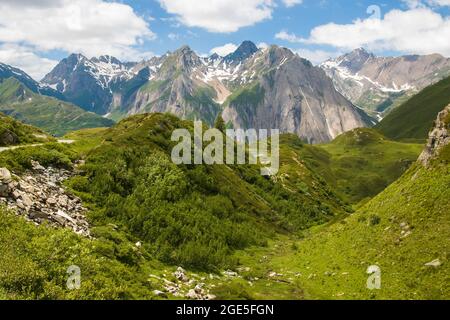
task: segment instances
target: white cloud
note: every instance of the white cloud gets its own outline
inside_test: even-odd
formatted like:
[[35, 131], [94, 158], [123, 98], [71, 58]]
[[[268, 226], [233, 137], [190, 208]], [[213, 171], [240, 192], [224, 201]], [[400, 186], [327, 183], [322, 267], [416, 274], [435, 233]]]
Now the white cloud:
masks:
[[213, 48], [210, 52], [211, 54], [215, 53], [223, 57], [229, 54], [234, 52], [238, 47], [238, 46], [232, 43], [229, 43], [222, 46]]
[[169, 32], [168, 37], [169, 39], [173, 41], [178, 40], [180, 36], [178, 35], [180, 34], [170, 33]]
[[300, 43], [304, 41], [304, 40], [296, 36], [295, 34], [289, 33], [285, 31], [278, 32], [275, 36], [276, 39], [284, 40], [293, 43]]
[[123, 59], [140, 56], [141, 52], [135, 49], [147, 39], [152, 39], [156, 36], [150, 29], [147, 21], [137, 15], [129, 5], [103, 0], [46, 0], [42, 1], [26, 0], [1, 0], [0, 5], [0, 42], [12, 44], [23, 44], [41, 51], [62, 50], [68, 52], [79, 52], [89, 56], [104, 54], [110, 54]]
[[429, 0], [427, 1], [430, 5], [435, 6], [450, 6], [450, 0]]
[[266, 49], [270, 47], [270, 45], [264, 42], [261, 42], [257, 44], [257, 47], [260, 49]]
[[331, 58], [335, 58], [341, 55], [343, 53], [336, 51], [335, 51], [313, 50], [307, 49], [290, 49], [301, 57], [306, 59], [317, 65]]
[[224, 33], [234, 32], [243, 27], [250, 26], [267, 19], [271, 19], [273, 10], [276, 5], [274, 0], [159, 0], [162, 7], [169, 13], [175, 15], [180, 22], [189, 27], [199, 27], [207, 30], [211, 32]]
[[363, 20], [359, 19], [350, 24], [343, 25], [332, 23], [316, 27], [312, 30], [308, 39], [302, 39], [293, 35], [285, 34], [281, 35], [287, 40], [293, 40], [293, 42], [301, 42], [309, 44], [317, 44], [328, 45], [345, 50], [350, 50], [359, 47], [365, 47], [373, 51], [380, 51], [387, 50], [408, 53], [426, 54], [439, 53], [450, 57], [450, 22], [449, 17], [444, 17], [428, 8], [416, 8], [405, 11], [397, 10], [393, 10], [387, 13], [383, 19], [367, 19]]
[[450, 0], [402, 0], [408, 7], [412, 9], [419, 8], [423, 8], [427, 6], [436, 7], [441, 7], [450, 6]]
[[55, 67], [58, 61], [44, 58], [40, 57], [34, 53], [31, 49], [22, 46], [12, 45], [6, 45], [0, 45], [0, 61], [6, 64], [19, 68], [27, 73], [36, 80], [42, 79], [49, 71]]
[[284, 5], [289, 8], [290, 7], [292, 7], [299, 4], [302, 4], [303, 0], [283, 0]]

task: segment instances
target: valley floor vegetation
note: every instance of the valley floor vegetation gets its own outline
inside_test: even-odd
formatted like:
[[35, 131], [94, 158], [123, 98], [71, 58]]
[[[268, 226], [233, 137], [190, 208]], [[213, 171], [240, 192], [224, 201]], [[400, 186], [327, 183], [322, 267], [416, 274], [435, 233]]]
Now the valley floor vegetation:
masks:
[[[445, 299], [450, 297], [448, 255], [450, 249], [448, 241], [443, 241], [449, 233], [449, 163], [447, 147], [428, 169], [415, 162], [424, 145], [393, 142], [371, 129], [358, 129], [345, 134], [328, 145], [306, 145], [295, 135], [283, 135], [280, 139], [280, 170], [275, 177], [261, 177], [258, 165], [174, 165], [169, 156], [175, 143], [169, 138], [175, 128], [193, 129], [193, 123], [165, 114], [144, 114], [128, 118], [109, 129], [90, 129], [72, 132], [65, 137], [77, 141], [70, 146], [47, 141], [38, 146], [0, 152], [0, 167], [5, 167], [17, 174], [31, 174], [31, 159], [43, 165], [76, 170], [77, 174], [65, 182], [65, 187], [83, 200], [91, 227], [92, 239], [81, 237], [68, 230], [57, 229], [45, 224], [37, 226], [16, 215], [4, 206], [0, 208], [0, 299], [137, 299], [186, 298], [167, 292], [167, 282], [178, 283], [177, 267], [183, 267], [187, 277], [198, 280], [216, 299]], [[368, 265], [379, 265], [382, 271], [382, 290], [369, 291], [365, 285]], [[67, 290], [67, 268], [72, 265], [80, 266], [83, 281], [79, 290]], [[439, 260], [439, 266], [426, 266], [432, 260]]]

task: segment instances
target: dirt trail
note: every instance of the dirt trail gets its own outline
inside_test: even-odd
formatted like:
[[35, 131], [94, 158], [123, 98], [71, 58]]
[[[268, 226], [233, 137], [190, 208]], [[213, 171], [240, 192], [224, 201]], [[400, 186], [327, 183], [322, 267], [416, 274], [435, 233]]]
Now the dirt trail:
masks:
[[[35, 147], [44, 145], [44, 143], [40, 143], [38, 144], [20, 145], [16, 146], [4, 147], [0, 147], [0, 153], [3, 152], [10, 150], [13, 150], [21, 148], [31, 147]], [[74, 140], [67, 140], [61, 139], [56, 142], [63, 144], [71, 144], [75, 142]]]

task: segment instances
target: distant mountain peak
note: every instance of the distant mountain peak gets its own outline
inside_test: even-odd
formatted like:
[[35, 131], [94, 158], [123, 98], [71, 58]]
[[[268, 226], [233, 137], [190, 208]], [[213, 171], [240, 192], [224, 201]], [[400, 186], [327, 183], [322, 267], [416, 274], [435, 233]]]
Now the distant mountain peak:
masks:
[[191, 46], [185, 45], [184, 45], [174, 52], [174, 54], [178, 55], [181, 54], [190, 54], [195, 52], [189, 47]]
[[370, 55], [372, 53], [369, 53], [364, 47], [360, 47], [354, 50], [353, 51], [353, 52], [362, 54], [366, 55]]
[[90, 60], [82, 54], [80, 53], [73, 53], [69, 55], [66, 59], [69, 61], [77, 62], [79, 61], [86, 60]]
[[217, 53], [213, 53], [209, 58], [211, 60], [217, 60], [221, 58]]
[[122, 62], [118, 59], [110, 55], [103, 55], [97, 58], [92, 58], [91, 61], [96, 63], [100, 62], [108, 64], [111, 64], [122, 65]]
[[226, 56], [224, 59], [229, 62], [240, 62], [248, 58], [258, 51], [257, 47], [253, 42], [249, 41], [244, 41], [234, 52]]
[[375, 55], [367, 51], [365, 48], [361, 47], [360, 47], [345, 55], [343, 57], [345, 60], [358, 63], [365, 62], [371, 58], [375, 58]]

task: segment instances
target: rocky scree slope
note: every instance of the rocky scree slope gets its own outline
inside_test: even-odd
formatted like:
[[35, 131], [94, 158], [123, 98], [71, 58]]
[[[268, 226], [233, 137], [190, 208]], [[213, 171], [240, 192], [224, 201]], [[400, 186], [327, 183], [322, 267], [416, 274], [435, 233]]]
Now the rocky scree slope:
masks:
[[73, 232], [86, 237], [90, 237], [89, 225], [85, 217], [87, 209], [83, 207], [79, 198], [67, 192], [62, 186], [62, 182], [66, 180], [74, 174], [66, 169], [45, 168], [37, 162], [32, 161], [32, 169], [20, 176], [15, 175], [5, 168], [0, 168], [0, 205], [4, 205], [9, 209], [13, 211], [38, 225], [45, 222], [56, 227], [63, 227], [71, 229]]

